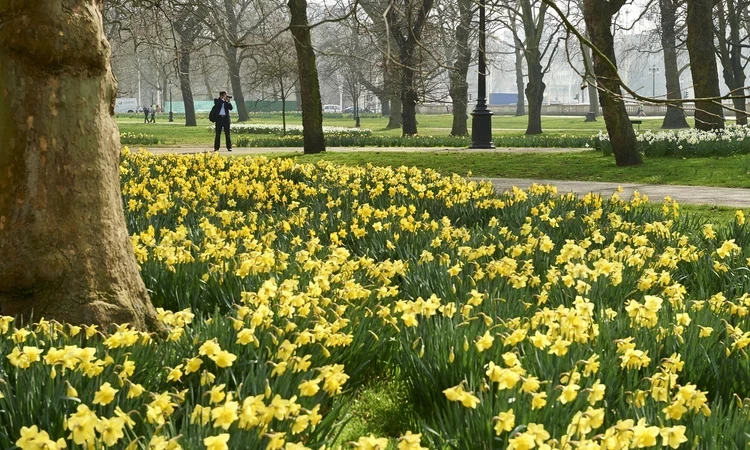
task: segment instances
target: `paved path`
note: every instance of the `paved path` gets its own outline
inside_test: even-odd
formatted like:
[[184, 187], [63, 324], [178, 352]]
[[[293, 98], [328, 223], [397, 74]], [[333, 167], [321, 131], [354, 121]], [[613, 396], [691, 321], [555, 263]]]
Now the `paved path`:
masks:
[[556, 186], [559, 193], [573, 192], [580, 195], [595, 192], [607, 197], [617, 191], [618, 187], [622, 187], [621, 198], [629, 199], [636, 190], [641, 194], [648, 195], [650, 202], [660, 202], [667, 196], [681, 204], [710, 205], [744, 208], [750, 208], [750, 189], [671, 185], [660, 185], [628, 183], [546, 180], [513, 179], [509, 178], [474, 178], [478, 180], [487, 180], [492, 182], [496, 190], [500, 192], [510, 189], [514, 186], [525, 189], [533, 183]]
[[[607, 197], [611, 196], [620, 186], [624, 190], [619, 194], [623, 198], [630, 198], [635, 191], [648, 196], [652, 202], [660, 202], [667, 196], [682, 204], [711, 205], [741, 208], [750, 208], [750, 189], [671, 185], [660, 185], [628, 183], [548, 180], [542, 180], [482, 177], [473, 179], [491, 181], [497, 191], [502, 192], [515, 186], [526, 189], [533, 183], [555, 185], [560, 193], [572, 192], [582, 195], [593, 191]], [[549, 153], [578, 152], [589, 150], [578, 148], [501, 148], [489, 150], [470, 150], [463, 148], [456, 148], [368, 147], [338, 147], [328, 149], [327, 152], [352, 152], [356, 151], [369, 152], [475, 152], [512, 153]], [[220, 155], [246, 155], [276, 153], [302, 153], [302, 148], [277, 148], [235, 148], [232, 153], [222, 150]], [[184, 147], [174, 147], [172, 148], [148, 148], [152, 152], [158, 154], [170, 153], [187, 154], [206, 153], [206, 148]]]
[[[451, 152], [510, 153], [569, 153], [586, 151], [591, 150], [586, 148], [513, 148], [477, 149], [468, 149], [464, 147], [328, 147], [327, 152], [332, 153], [355, 152], [410, 152], [433, 153]], [[250, 155], [274, 153], [294, 153], [303, 154], [303, 149], [299, 147], [265, 147], [261, 148], [236, 148], [230, 153], [223, 149], [219, 150], [221, 155]], [[212, 152], [208, 147], [199, 148], [195, 147], [148, 147], [149, 151], [155, 154], [173, 153], [182, 154], [194, 154]]]

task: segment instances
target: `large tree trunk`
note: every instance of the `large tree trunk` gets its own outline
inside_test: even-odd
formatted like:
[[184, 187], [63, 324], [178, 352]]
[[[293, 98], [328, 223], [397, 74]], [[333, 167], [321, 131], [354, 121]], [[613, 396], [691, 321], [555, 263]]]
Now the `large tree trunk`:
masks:
[[525, 92], [528, 103], [528, 119], [526, 135], [534, 135], [542, 133], [541, 115], [544, 93], [546, 86], [543, 80], [542, 65], [541, 67], [540, 55], [537, 54], [533, 56], [529, 54], [528, 47], [526, 57], [528, 69], [528, 81]]
[[[720, 96], [718, 72], [715, 55], [713, 25], [712, 0], [687, 0], [687, 26], [688, 30], [687, 43], [694, 90], [696, 98], [711, 98]], [[702, 130], [723, 129], [724, 125], [723, 110], [721, 104], [717, 101], [697, 101], [695, 114], [696, 128]]]
[[113, 113], [116, 84], [110, 68], [110, 48], [102, 30], [101, 2], [89, 0], [26, 1], [17, 0], [0, 2], [0, 164], [3, 172], [0, 181], [0, 314], [35, 319], [45, 318], [74, 323], [107, 325], [127, 322], [141, 329], [157, 328], [155, 314], [139, 271], [125, 224], [119, 178], [119, 136]]
[[402, 61], [404, 65], [402, 69], [401, 99], [402, 107], [402, 136], [412, 136], [417, 134], [416, 107], [418, 100], [418, 96], [414, 84], [415, 71], [412, 66], [413, 60], [411, 55], [404, 55], [402, 52]]
[[379, 101], [381, 105], [381, 117], [388, 117], [390, 114], [390, 108], [389, 95], [385, 92], [381, 93], [383, 94], [377, 96]]
[[319, 81], [314, 50], [312, 46], [310, 30], [307, 15], [307, 0], [287, 0], [291, 15], [290, 30], [294, 38], [297, 56], [299, 77], [302, 102], [302, 113], [304, 141], [304, 154], [314, 154], [326, 151], [323, 129], [322, 105], [320, 92]]
[[181, 42], [178, 65], [179, 69], [179, 78], [185, 113], [185, 125], [190, 127], [197, 126], [195, 111], [194, 100], [191, 86], [190, 75], [191, 53], [190, 45], [187, 49]]
[[592, 43], [614, 66], [613, 68], [602, 56], [595, 52], [593, 56], [594, 69], [598, 85], [602, 90], [600, 98], [603, 114], [617, 166], [627, 166], [638, 165], [642, 163], [642, 159], [638, 149], [635, 133], [629, 119], [622, 97], [616, 65], [613, 36], [611, 32], [612, 17], [625, 2], [619, 0], [616, 7], [608, 1], [596, 0], [584, 0], [583, 5], [584, 17], [589, 35]]
[[472, 54], [469, 44], [469, 39], [473, 4], [472, 0], [457, 0], [460, 15], [459, 22], [455, 32], [456, 46], [456, 54], [455, 69], [451, 70], [450, 77], [450, 93], [453, 103], [453, 120], [451, 132], [450, 134], [454, 136], [464, 136], [468, 135], [467, 121], [468, 97], [468, 87], [467, 76]]
[[237, 55], [237, 48], [228, 43], [224, 43], [223, 48], [227, 62], [232, 92], [237, 109], [238, 119], [239, 122], [243, 122], [249, 120], [249, 116], [245, 102], [240, 73], [240, 64]]
[[[675, 5], [674, 0], [660, 0], [660, 8], [662, 35], [661, 40], [664, 55], [665, 73], [667, 93], [667, 99], [674, 100], [678, 100], [682, 99], [677, 58], [675, 25], [676, 27], [676, 13], [677, 5]], [[661, 128], [670, 129], [689, 128], [684, 112], [679, 103], [667, 104], [667, 111]]]

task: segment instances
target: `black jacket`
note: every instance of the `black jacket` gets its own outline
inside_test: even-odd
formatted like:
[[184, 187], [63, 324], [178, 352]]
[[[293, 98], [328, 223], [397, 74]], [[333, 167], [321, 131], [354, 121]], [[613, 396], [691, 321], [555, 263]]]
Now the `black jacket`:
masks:
[[219, 112], [220, 114], [222, 103], [224, 104], [226, 114], [229, 118], [229, 111], [233, 110], [233, 107], [231, 101], [224, 101], [224, 100], [220, 98], [216, 98], [214, 101], [217, 108], [217, 119], [218, 117]]

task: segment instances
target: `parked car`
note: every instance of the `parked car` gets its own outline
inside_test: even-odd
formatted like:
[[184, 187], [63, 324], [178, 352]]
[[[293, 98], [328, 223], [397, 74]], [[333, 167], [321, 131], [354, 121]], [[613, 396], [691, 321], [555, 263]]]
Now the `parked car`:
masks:
[[326, 113], [340, 113], [341, 109], [339, 105], [331, 104], [327, 105], [323, 105], [323, 112]]

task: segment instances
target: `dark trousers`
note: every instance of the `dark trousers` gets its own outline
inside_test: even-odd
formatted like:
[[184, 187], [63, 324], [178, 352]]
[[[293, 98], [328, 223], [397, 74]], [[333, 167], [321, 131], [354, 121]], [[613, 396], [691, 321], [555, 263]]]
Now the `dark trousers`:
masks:
[[220, 146], [220, 141], [222, 129], [223, 129], [225, 134], [226, 148], [231, 150], [232, 146], [230, 132], [230, 120], [228, 115], [224, 116], [217, 116], [215, 124], [215, 135], [214, 150], [219, 150]]

